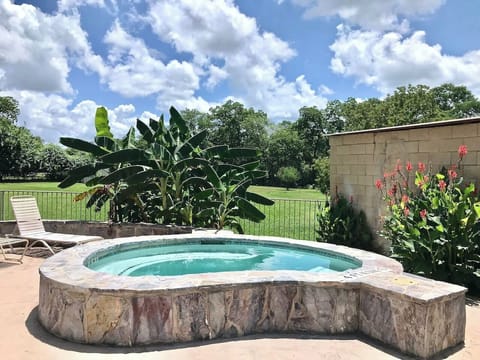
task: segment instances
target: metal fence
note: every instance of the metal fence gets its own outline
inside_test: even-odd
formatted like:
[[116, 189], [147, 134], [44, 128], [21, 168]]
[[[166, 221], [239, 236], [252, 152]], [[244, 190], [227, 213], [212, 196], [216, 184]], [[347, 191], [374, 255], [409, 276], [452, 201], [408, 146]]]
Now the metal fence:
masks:
[[[266, 214], [266, 219], [259, 223], [244, 220], [240, 220], [245, 233], [252, 235], [261, 235], [287, 237], [296, 239], [315, 240], [317, 224], [316, 214], [321, 201], [313, 200], [298, 200], [274, 199], [276, 203], [272, 206], [257, 205], [259, 209]], [[0, 220], [13, 220], [14, 216], [9, 199], [13, 196], [24, 195], [30, 195], [36, 198], [43, 219], [62, 220], [108, 221], [108, 205], [99, 212], [95, 212], [93, 208], [86, 209], [86, 200], [75, 202], [74, 198], [79, 193], [56, 191], [24, 191], [2, 190], [0, 194]]]

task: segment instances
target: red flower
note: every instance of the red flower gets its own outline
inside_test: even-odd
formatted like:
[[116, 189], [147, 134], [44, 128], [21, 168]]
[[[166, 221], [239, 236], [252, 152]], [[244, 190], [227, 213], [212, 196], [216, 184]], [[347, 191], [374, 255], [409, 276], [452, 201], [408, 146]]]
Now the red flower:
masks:
[[406, 164], [406, 169], [409, 173], [413, 168], [413, 166], [411, 162], [409, 160]]
[[458, 175], [456, 171], [452, 169], [449, 169], [448, 171], [448, 175], [450, 179], [454, 179], [457, 178]]
[[375, 185], [379, 190], [382, 189], [383, 185], [383, 184], [382, 180], [378, 179], [375, 181]]
[[410, 212], [409, 208], [407, 207], [405, 207], [403, 211], [405, 216], [408, 217]]
[[425, 219], [427, 215], [427, 211], [428, 210], [424, 209], [420, 211], [420, 215], [422, 219]]
[[439, 187], [442, 192], [444, 192], [446, 188], [446, 184], [444, 180], [440, 180], [438, 184]]
[[406, 204], [407, 202], [408, 204], [409, 199], [408, 195], [403, 195], [402, 198], [402, 202]]
[[424, 172], [426, 168], [424, 163], [420, 162], [418, 164], [418, 171], [419, 173], [423, 173]]
[[468, 152], [467, 150], [467, 146], [465, 145], [460, 145], [458, 149], [458, 154], [460, 159], [464, 159], [463, 158]]

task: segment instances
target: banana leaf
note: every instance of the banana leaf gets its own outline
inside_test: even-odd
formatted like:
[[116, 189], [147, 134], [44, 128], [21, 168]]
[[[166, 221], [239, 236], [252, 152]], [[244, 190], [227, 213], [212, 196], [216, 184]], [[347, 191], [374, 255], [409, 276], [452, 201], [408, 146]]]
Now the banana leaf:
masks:
[[110, 153], [101, 147], [89, 142], [79, 139], [67, 137], [61, 137], [60, 142], [61, 144], [74, 149], [89, 153], [96, 156], [100, 156]]

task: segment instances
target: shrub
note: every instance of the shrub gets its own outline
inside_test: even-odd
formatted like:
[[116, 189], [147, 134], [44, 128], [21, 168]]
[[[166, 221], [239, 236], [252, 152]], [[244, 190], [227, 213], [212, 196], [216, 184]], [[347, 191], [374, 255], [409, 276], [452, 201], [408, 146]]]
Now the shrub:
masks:
[[[459, 149], [459, 160], [456, 164], [435, 174], [427, 170], [425, 164], [419, 163], [413, 179], [413, 165], [407, 161], [404, 171], [402, 164], [398, 162], [393, 172], [384, 174], [384, 180], [376, 179], [376, 186], [383, 194], [388, 206], [388, 215], [385, 217], [381, 234], [391, 241], [391, 255], [403, 264], [405, 271], [444, 281], [448, 281], [467, 286], [472, 290], [480, 290], [480, 204], [477, 192], [473, 183], [466, 186], [462, 185], [462, 178], [457, 174], [461, 169], [461, 161], [468, 151], [463, 144]], [[412, 179], [415, 186], [410, 185]]]
[[316, 160], [314, 164], [315, 174], [316, 172], [316, 177], [315, 181], [317, 186], [321, 192], [325, 194], [329, 192], [330, 186], [330, 180], [329, 161], [329, 157], [323, 157]]
[[291, 187], [295, 186], [295, 183], [301, 178], [297, 169], [293, 167], [281, 167], [278, 172], [277, 176], [281, 182], [285, 185], [287, 190]]
[[348, 200], [342, 195], [336, 194], [334, 198], [329, 201], [324, 207], [320, 206], [317, 217], [318, 225], [317, 236], [316, 240], [320, 242], [325, 242], [353, 247], [370, 251], [376, 251], [373, 234], [368, 223], [364, 212], [360, 210], [355, 209], [352, 199]]

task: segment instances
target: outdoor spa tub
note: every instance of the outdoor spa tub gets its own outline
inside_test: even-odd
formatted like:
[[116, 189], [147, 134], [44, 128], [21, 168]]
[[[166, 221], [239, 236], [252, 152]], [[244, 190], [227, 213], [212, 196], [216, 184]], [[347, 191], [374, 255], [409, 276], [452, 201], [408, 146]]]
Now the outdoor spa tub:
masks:
[[365, 251], [330, 244], [271, 237], [260, 237], [225, 234], [219, 235], [199, 232], [192, 234], [122, 238], [92, 242], [65, 250], [46, 260], [40, 268], [39, 320], [49, 332], [65, 339], [82, 343], [126, 346], [180, 342], [240, 336], [257, 333], [291, 333], [330, 334], [363, 333], [407, 353], [427, 357], [464, 341], [465, 324], [465, 289], [458, 286], [430, 280], [403, 273], [401, 265], [392, 259]]

